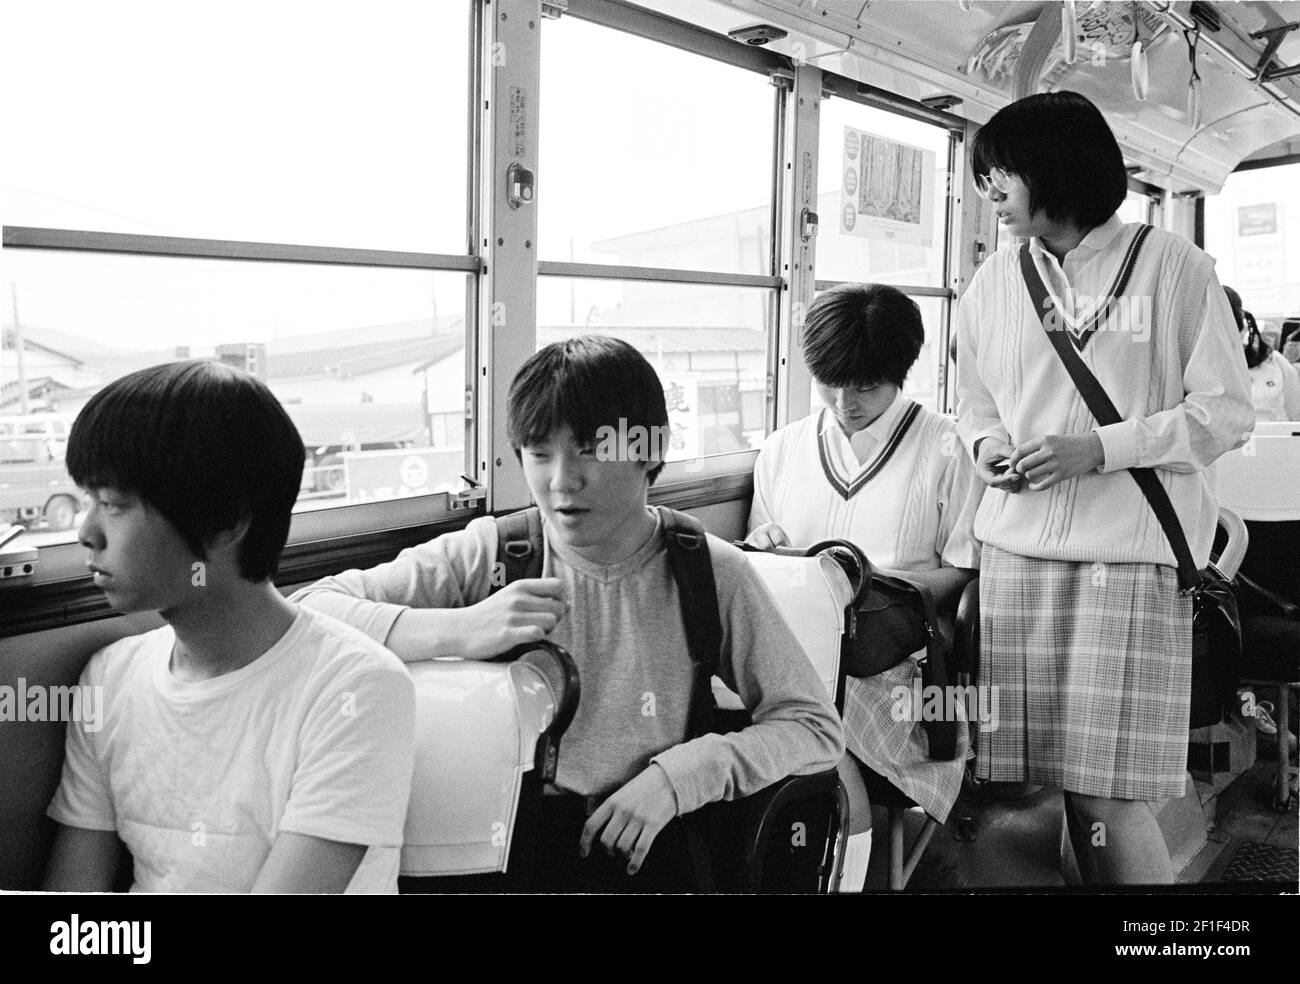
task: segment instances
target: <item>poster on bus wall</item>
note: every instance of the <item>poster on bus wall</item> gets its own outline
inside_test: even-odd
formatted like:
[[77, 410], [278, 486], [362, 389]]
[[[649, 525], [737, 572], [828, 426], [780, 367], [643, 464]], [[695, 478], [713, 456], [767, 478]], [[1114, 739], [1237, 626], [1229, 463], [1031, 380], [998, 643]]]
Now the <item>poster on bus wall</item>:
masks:
[[933, 245], [933, 224], [935, 152], [887, 139], [846, 125], [843, 146], [841, 201], [838, 229], [842, 234], [925, 247]]

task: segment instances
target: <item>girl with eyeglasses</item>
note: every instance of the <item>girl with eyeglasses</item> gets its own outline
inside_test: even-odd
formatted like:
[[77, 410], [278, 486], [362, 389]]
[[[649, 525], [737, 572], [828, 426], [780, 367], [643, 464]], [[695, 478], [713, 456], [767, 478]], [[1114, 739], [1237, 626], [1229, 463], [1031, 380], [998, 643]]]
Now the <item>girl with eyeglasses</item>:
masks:
[[[1232, 313], [1208, 256], [1182, 237], [1117, 218], [1128, 185], [1120, 147], [1097, 108], [1078, 93], [1065, 91], [1028, 96], [1001, 109], [977, 134], [970, 152], [978, 192], [990, 202], [1009, 241], [981, 266], [961, 300], [958, 318], [958, 432], [987, 488], [974, 530], [981, 542], [980, 683], [999, 688], [1000, 727], [977, 733], [977, 775], [994, 781], [1039, 782], [1063, 789], [1069, 836], [1082, 878], [1088, 883], [1167, 883], [1173, 880], [1169, 855], [1155, 815], [1161, 801], [1185, 793], [1191, 671], [1191, 598], [1179, 593], [1175, 558], [1159, 523], [1127, 468], [1154, 467], [1185, 530], [1197, 568], [1208, 562], [1218, 510], [1205, 470], [1219, 455], [1243, 444], [1255, 421]], [[1062, 331], [1114, 403], [1123, 422], [1099, 427], [1053, 347], [1047, 331]], [[1019, 261], [1025, 240], [1036, 273], [1046, 285], [1053, 309], [1045, 322], [1030, 297]]]

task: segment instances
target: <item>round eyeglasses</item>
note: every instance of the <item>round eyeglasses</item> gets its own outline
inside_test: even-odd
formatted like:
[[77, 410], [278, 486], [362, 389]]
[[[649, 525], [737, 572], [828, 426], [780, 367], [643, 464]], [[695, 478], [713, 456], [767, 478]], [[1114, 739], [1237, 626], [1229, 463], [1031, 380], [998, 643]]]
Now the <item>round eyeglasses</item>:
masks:
[[983, 198], [988, 199], [993, 189], [1004, 195], [1009, 192], [1011, 185], [1011, 174], [1001, 167], [994, 167], [987, 174], [974, 176], [975, 191]]

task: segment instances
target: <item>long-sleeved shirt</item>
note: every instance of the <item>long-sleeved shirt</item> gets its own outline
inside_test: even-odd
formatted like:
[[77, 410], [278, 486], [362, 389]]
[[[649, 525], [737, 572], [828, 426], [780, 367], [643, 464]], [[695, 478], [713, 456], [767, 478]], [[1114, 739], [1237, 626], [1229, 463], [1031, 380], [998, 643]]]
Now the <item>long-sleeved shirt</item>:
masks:
[[1255, 424], [1245, 360], [1227, 299], [1214, 274], [1212, 259], [1183, 238], [1153, 228], [1137, 256], [1113, 316], [1092, 317], [1117, 290], [1139, 224], [1123, 224], [1114, 216], [1090, 232], [1061, 264], [1033, 238], [1030, 253], [1065, 322], [1054, 326], [1084, 339], [1081, 355], [1124, 418], [1120, 423], [1098, 426], [1052, 347], [1022, 279], [1018, 243], [999, 250], [977, 272], [962, 299], [958, 317], [958, 432], [969, 453], [980, 439], [993, 436], [1015, 447], [1040, 436], [1097, 433], [1106, 458], [1101, 468], [1039, 492], [988, 490], [977, 516], [975, 534], [982, 541], [1021, 555], [1059, 560], [1175, 564], [1173, 553], [1155, 516], [1126, 468], [1153, 467], [1172, 500], [1198, 567], [1207, 563], [1217, 520], [1212, 474], [1206, 471], [1220, 455], [1244, 444]]
[[[668, 567], [661, 518], [656, 510], [656, 531], [634, 555], [615, 565], [599, 566], [546, 538], [542, 576], [561, 579], [570, 610], [549, 637], [570, 652], [580, 669], [581, 695], [577, 715], [562, 738], [556, 784], [567, 791], [588, 796], [610, 794], [653, 762], [664, 768], [676, 795], [679, 812], [688, 813], [710, 802], [746, 796], [791, 774], [808, 774], [833, 767], [844, 754], [844, 738], [838, 716], [812, 666], [761, 580], [738, 549], [710, 535], [708, 539], [723, 629], [719, 675], [751, 711], [753, 724], [738, 733], [706, 735], [685, 741], [692, 688], [692, 671], [676, 585]], [[402, 552], [396, 560], [367, 571], [351, 570], [301, 590], [292, 600], [347, 621], [381, 643], [406, 607], [467, 607], [487, 598], [497, 549], [497, 522], [484, 516], [464, 529]]]
[[1249, 370], [1253, 401], [1258, 421], [1289, 421], [1300, 420], [1300, 371], [1274, 350], [1257, 366]]

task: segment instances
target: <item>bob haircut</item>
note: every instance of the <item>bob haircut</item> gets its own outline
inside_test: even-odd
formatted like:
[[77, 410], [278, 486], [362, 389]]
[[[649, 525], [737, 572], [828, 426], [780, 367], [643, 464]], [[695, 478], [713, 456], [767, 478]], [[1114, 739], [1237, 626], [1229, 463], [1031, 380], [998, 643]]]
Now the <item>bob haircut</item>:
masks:
[[882, 284], [842, 284], [824, 291], [812, 302], [805, 320], [805, 362], [818, 383], [828, 387], [868, 386], [888, 381], [901, 388], [924, 343], [924, 331], [919, 305], [896, 288]]
[[1224, 285], [1224, 289], [1229, 301], [1239, 334], [1249, 330], [1248, 340], [1242, 345], [1248, 368], [1254, 369], [1268, 359], [1274, 349], [1263, 338], [1253, 314], [1244, 310], [1240, 296], [1234, 288]]
[[[596, 444], [598, 429], [606, 425], [620, 431], [620, 421], [625, 421], [626, 432], [633, 433], [632, 427], [642, 427], [649, 436], [666, 433], [668, 416], [662, 383], [650, 363], [628, 342], [602, 335], [585, 335], [550, 343], [528, 359], [513, 379], [507, 400], [507, 435], [519, 459], [523, 447], [542, 442], [567, 424], [579, 444]], [[660, 460], [647, 471], [650, 483], [655, 481], [665, 464]]]
[[986, 174], [996, 166], [1016, 175], [1028, 186], [1030, 214], [1043, 211], [1051, 222], [1072, 223], [1085, 232], [1105, 222], [1123, 204], [1127, 194], [1127, 173], [1120, 148], [1097, 106], [1078, 93], [1069, 90], [1031, 95], [1003, 107], [978, 132], [973, 141], [970, 158], [973, 175]]
[[189, 360], [147, 368], [120, 378], [97, 392], [76, 418], [65, 455], [69, 474], [83, 489], [113, 488], [139, 497], [168, 520], [194, 555], [203, 559], [213, 537], [247, 518], [249, 525], [237, 552], [240, 575], [250, 582], [262, 582], [274, 575], [289, 529], [292, 507], [298, 496], [304, 462], [303, 442], [284, 408], [264, 384], [245, 372], [212, 360]]

